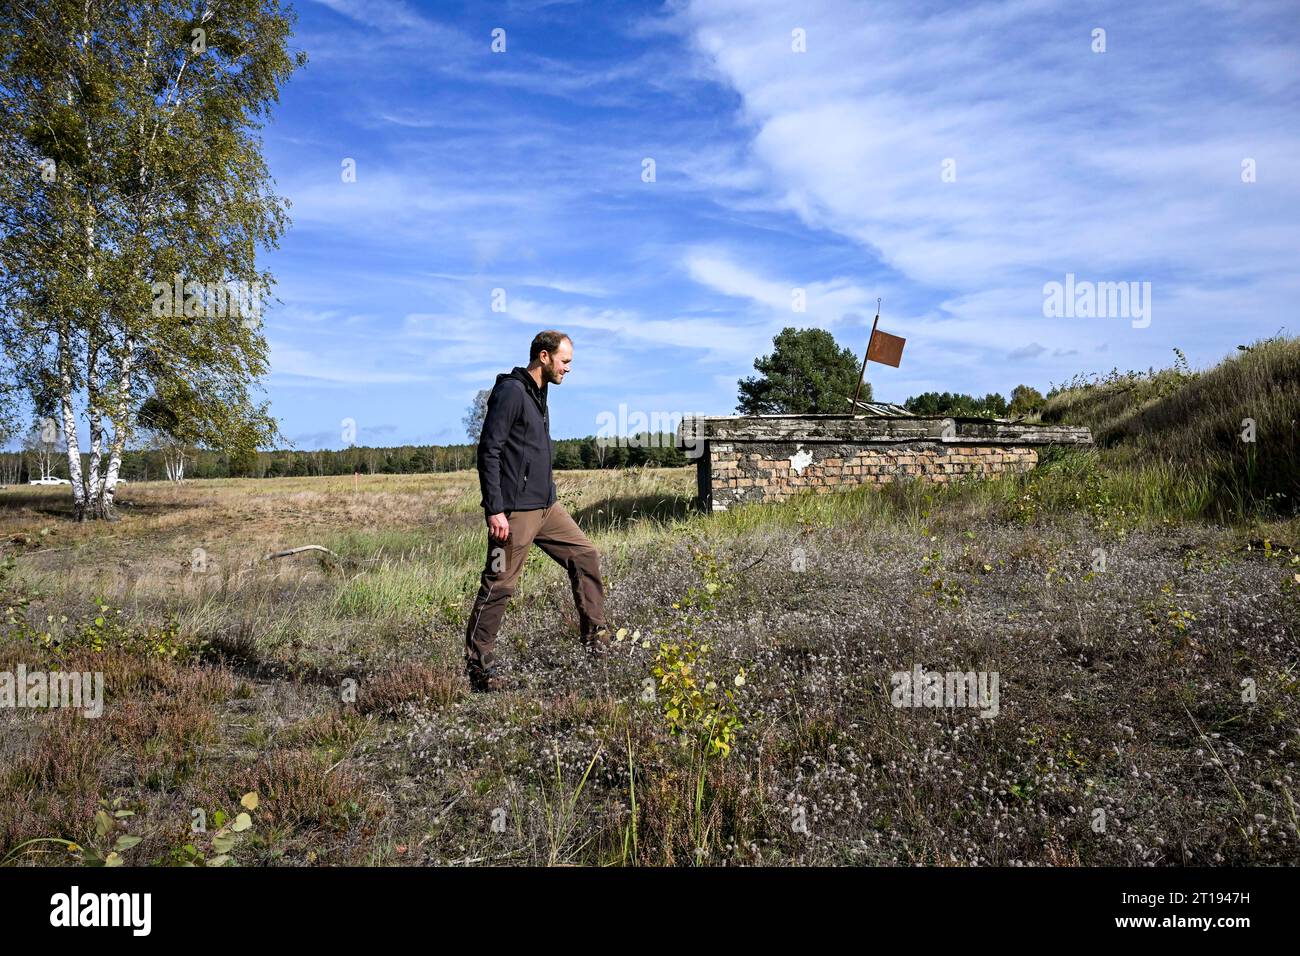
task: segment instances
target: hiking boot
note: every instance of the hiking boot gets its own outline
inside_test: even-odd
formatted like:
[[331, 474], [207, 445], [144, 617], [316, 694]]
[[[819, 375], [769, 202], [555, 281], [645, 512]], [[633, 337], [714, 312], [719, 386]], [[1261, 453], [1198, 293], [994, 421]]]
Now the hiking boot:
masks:
[[507, 683], [504, 678], [490, 670], [488, 671], [470, 671], [468, 675], [471, 691], [477, 693], [488, 693], [501, 691], [506, 689]]
[[593, 631], [582, 637], [581, 642], [588, 651], [595, 653], [603, 653], [607, 651], [613, 639], [611, 630], [607, 625], [601, 624]]

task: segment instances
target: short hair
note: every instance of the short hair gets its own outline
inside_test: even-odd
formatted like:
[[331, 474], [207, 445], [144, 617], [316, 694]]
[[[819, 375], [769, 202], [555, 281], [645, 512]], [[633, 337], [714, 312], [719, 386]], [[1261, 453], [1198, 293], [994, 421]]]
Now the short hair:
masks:
[[538, 359], [541, 351], [546, 351], [553, 355], [563, 341], [572, 341], [568, 335], [556, 330], [543, 330], [534, 337], [531, 344], [529, 358], [530, 362]]

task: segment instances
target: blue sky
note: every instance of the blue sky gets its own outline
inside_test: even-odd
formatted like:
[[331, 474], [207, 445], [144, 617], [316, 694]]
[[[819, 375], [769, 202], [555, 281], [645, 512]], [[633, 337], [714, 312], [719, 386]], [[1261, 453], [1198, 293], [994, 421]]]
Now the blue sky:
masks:
[[[464, 442], [461, 417], [477, 390], [525, 359], [533, 332], [556, 326], [575, 338], [574, 372], [551, 394], [554, 437], [594, 434], [602, 411], [733, 413], [738, 383], [783, 326], [822, 327], [861, 355], [878, 296], [884, 299], [881, 327], [909, 339], [901, 368], [868, 367], [878, 399], [899, 400], [928, 389], [1007, 393], [1020, 381], [1042, 388], [1081, 372], [1169, 365], [1174, 345], [1205, 366], [1252, 339], [1295, 328], [1294, 305], [1300, 292], [1300, 20], [1295, 2], [1088, 4], [709, 0], [663, 3], [513, 2], [481, 5], [390, 0], [299, 0], [296, 43], [311, 59], [288, 83], [263, 140], [278, 192], [292, 200], [292, 227], [267, 259], [281, 302], [265, 315], [273, 371], [264, 385], [285, 435], [301, 448], [342, 447], [342, 420], [355, 420], [357, 444]], [[1044, 317], [1044, 285], [1070, 274], [1095, 282], [1150, 282], [1151, 319]], [[505, 30], [506, 52], [492, 53], [492, 30]], [[805, 289], [806, 312], [792, 311], [793, 289]], [[505, 312], [492, 311], [493, 289], [505, 290]], [[655, 182], [643, 182], [644, 159], [655, 161]], [[343, 162], [355, 160], [356, 182], [344, 182]], [[1255, 182], [1243, 182], [1243, 161], [1254, 160]], [[1096, 28], [1105, 29], [1105, 52], [1094, 52]]]

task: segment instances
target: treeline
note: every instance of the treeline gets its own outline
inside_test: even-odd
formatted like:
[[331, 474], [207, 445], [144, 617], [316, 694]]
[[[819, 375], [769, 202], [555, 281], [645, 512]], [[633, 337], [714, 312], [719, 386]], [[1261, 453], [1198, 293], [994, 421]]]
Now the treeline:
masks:
[[983, 417], [1003, 418], [1009, 415], [1015, 417], [1038, 415], [1046, 402], [1044, 396], [1035, 389], [1025, 385], [1018, 385], [1012, 392], [1010, 401], [999, 393], [990, 393], [981, 398], [963, 393], [937, 392], [927, 392], [907, 399], [904, 405], [911, 413], [924, 416]]
[[[476, 445], [469, 444], [439, 446], [409, 445], [390, 447], [355, 446], [339, 450], [312, 450], [280, 449], [230, 454], [213, 450], [191, 450], [186, 456], [185, 477], [198, 479], [237, 477], [265, 478], [367, 474], [412, 474], [463, 470], [476, 468]], [[595, 437], [555, 440], [554, 468], [565, 470], [633, 467], [647, 465], [671, 467], [686, 465], [690, 459], [675, 447], [675, 435], [666, 433], [653, 435], [643, 434], [616, 445]], [[157, 449], [137, 449], [124, 452], [121, 472], [128, 481], [161, 480], [167, 478], [165, 452]], [[7, 452], [0, 461], [0, 483], [20, 484], [41, 476], [39, 465], [31, 453]], [[67, 461], [56, 457], [50, 475], [68, 478]]]
[[[184, 450], [184, 477], [201, 479], [236, 477], [272, 478], [364, 474], [408, 474], [453, 471], [476, 468], [476, 444], [452, 445], [355, 446], [337, 450], [306, 450], [290, 449], [221, 451], [189, 448]], [[674, 433], [642, 433], [630, 439], [599, 439], [595, 436], [555, 440], [555, 469], [568, 470], [635, 467], [647, 465], [678, 468], [692, 461], [676, 446]], [[981, 398], [961, 393], [928, 392], [907, 399], [903, 405], [914, 414], [931, 416], [996, 417], [1037, 415], [1046, 400], [1037, 390], [1023, 385], [1015, 387], [1010, 401], [995, 392]], [[163, 448], [137, 448], [124, 451], [120, 473], [129, 481], [167, 479], [167, 455], [176, 456], [176, 445]], [[43, 474], [38, 449], [0, 453], [0, 484], [22, 484]], [[69, 478], [67, 460], [57, 454], [45, 463], [53, 477]]]
[[[217, 452], [199, 452], [188, 473], [197, 478], [218, 477], [282, 477], [360, 474], [412, 474], [475, 469], [477, 446], [470, 443], [441, 446], [352, 447], [340, 450], [286, 450], [258, 451], [256, 455], [234, 460]], [[667, 434], [658, 436], [639, 436], [636, 444], [604, 445], [594, 437], [554, 440], [554, 468], [564, 470], [634, 467], [648, 464], [667, 467], [686, 465], [689, 459], [675, 447], [675, 436]]]

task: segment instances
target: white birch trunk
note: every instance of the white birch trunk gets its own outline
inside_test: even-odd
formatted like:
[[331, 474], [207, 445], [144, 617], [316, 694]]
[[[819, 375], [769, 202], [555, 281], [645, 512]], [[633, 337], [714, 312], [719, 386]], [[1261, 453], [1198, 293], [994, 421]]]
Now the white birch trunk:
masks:
[[128, 336], [124, 344], [120, 376], [112, 416], [114, 432], [110, 446], [109, 461], [102, 488], [95, 506], [99, 517], [110, 519], [115, 517], [113, 501], [124, 448], [130, 433], [131, 379], [133, 368], [133, 340]]
[[102, 415], [98, 406], [99, 396], [96, 349], [91, 344], [88, 348], [87, 387], [89, 431], [90, 443], [86, 484], [88, 500], [94, 501], [100, 496], [101, 480], [100, 470], [102, 450], [103, 428]]
[[164, 461], [168, 479], [179, 484], [184, 480], [185, 452], [183, 447], [169, 446], [164, 452]]
[[73, 382], [71, 370], [72, 359], [65, 329], [60, 329], [58, 340], [58, 361], [60, 384], [60, 406], [72, 492], [74, 499], [74, 513], [77, 520], [84, 520], [87, 501], [86, 490], [83, 480], [75, 410], [73, 396]]

